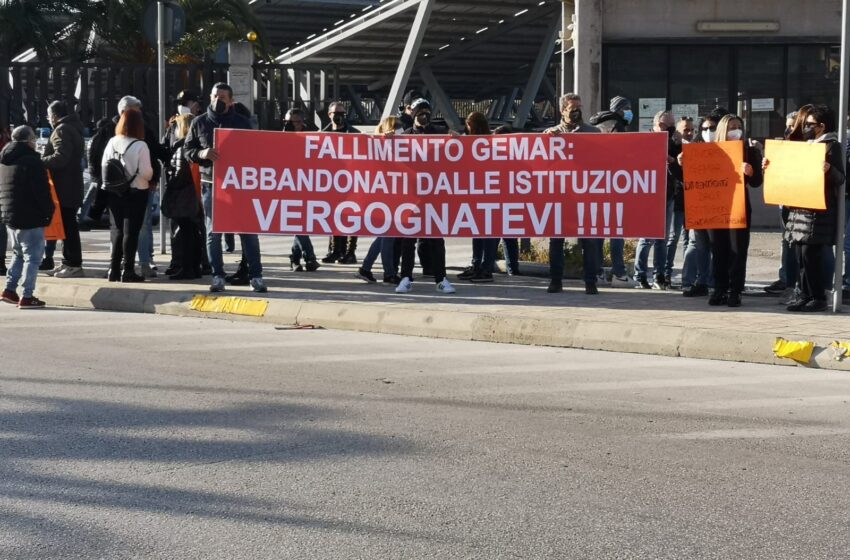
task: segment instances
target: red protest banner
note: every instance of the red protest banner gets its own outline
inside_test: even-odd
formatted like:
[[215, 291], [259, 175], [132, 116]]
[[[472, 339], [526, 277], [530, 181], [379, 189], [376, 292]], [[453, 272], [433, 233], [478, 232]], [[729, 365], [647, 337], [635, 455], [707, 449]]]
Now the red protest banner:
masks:
[[402, 135], [388, 138], [356, 134], [288, 133], [218, 129], [214, 142], [221, 156], [214, 169], [213, 231], [268, 234], [324, 234], [405, 237], [632, 237], [661, 238], [665, 237], [667, 135], [662, 133], [469, 136], [465, 137]]

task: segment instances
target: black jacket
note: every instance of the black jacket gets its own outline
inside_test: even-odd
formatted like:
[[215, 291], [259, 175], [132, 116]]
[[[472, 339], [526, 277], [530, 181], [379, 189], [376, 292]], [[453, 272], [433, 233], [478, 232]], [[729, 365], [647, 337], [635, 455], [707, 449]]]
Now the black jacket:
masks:
[[448, 128], [437, 125], [433, 123], [429, 123], [426, 127], [420, 128], [415, 126], [405, 129], [403, 133], [405, 134], [420, 135], [445, 135], [449, 133]]
[[361, 133], [361, 131], [347, 123], [344, 128], [335, 130], [333, 128], [333, 124], [331, 123], [324, 128], [321, 132], [340, 133]]
[[77, 208], [82, 205], [83, 193], [83, 174], [82, 165], [85, 149], [83, 134], [84, 128], [78, 116], [73, 113], [59, 119], [56, 127], [53, 131], [45, 148], [42, 160], [52, 176], [60, 205], [66, 208]]
[[24, 142], [11, 142], [0, 153], [0, 222], [14, 229], [30, 229], [44, 227], [50, 224], [54, 211], [54, 205], [51, 197], [46, 169], [37, 152]]
[[826, 210], [812, 210], [791, 207], [785, 228], [784, 239], [790, 243], [813, 245], [831, 245], [835, 243], [837, 223], [837, 207], [841, 184], [845, 182], [844, 155], [842, 146], [838, 143], [836, 133], [829, 133], [816, 141], [827, 143], [826, 161], [830, 163], [830, 170], [825, 175], [824, 182]]
[[193, 120], [184, 144], [186, 155], [190, 161], [199, 164], [202, 182], [211, 183], [213, 161], [200, 158], [199, 153], [204, 150], [213, 147], [214, 130], [218, 128], [251, 130], [251, 125], [249, 120], [239, 115], [232, 109], [223, 115], [218, 115], [208, 108], [207, 112], [198, 116]]
[[102, 182], [102, 159], [105, 148], [109, 141], [115, 134], [116, 119], [102, 118], [96, 125], [96, 130], [89, 144], [87, 157], [88, 169], [91, 180], [100, 185]]

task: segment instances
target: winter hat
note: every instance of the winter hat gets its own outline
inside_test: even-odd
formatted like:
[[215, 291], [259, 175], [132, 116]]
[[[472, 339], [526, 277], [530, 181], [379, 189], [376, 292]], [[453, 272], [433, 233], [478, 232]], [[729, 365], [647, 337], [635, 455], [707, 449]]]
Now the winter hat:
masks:
[[427, 110], [428, 111], [433, 110], [429, 101], [423, 98], [419, 98], [411, 103], [411, 110], [414, 117], [420, 112]]
[[610, 100], [610, 111], [615, 113], [622, 110], [631, 105], [630, 101], [626, 98], [621, 96], [616, 96]]

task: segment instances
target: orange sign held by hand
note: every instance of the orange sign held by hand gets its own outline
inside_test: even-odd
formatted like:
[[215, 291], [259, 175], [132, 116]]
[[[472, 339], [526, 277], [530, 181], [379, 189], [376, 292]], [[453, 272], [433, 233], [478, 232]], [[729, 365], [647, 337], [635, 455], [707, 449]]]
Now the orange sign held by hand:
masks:
[[45, 229], [45, 239], [49, 241], [65, 240], [65, 232], [61, 214], [60, 206], [53, 179], [51, 174], [48, 171], [48, 177], [51, 195], [54, 206], [54, 213], [50, 224]]
[[776, 140], [766, 140], [765, 159], [770, 162], [765, 171], [764, 190], [764, 199], [767, 204], [779, 205], [816, 210], [826, 210], [824, 164], [826, 157], [826, 143], [810, 143]]
[[742, 229], [747, 228], [745, 184], [743, 174], [743, 153], [744, 147], [742, 141], [730, 141], [714, 143], [693, 143], [683, 145], [683, 165], [685, 189], [685, 228], [697, 230], [716, 229]]

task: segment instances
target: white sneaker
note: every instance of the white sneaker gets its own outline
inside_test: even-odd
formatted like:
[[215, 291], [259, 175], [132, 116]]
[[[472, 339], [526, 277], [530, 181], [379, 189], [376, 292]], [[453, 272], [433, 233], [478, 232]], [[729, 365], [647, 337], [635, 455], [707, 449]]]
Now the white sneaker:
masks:
[[82, 267], [76, 267], [66, 266], [56, 272], [52, 275], [56, 278], [80, 278], [85, 276], [84, 272]]
[[410, 293], [412, 290], [412, 280], [408, 277], [404, 277], [395, 289], [395, 293]]
[[225, 292], [225, 281], [223, 277], [219, 276], [213, 276], [211, 284], [208, 291], [215, 293], [220, 292]]
[[66, 266], [61, 264], [57, 265], [54, 269], [47, 271], [45, 271], [46, 275], [51, 276], [51, 277], [64, 270]]
[[452, 294], [456, 293], [456, 290], [452, 284], [447, 280], [449, 279], [445, 279], [437, 285], [436, 289], [438, 292], [446, 294]]
[[157, 272], [154, 266], [150, 263], [140, 263], [140, 269], [141, 275], [146, 279], [151, 279], [157, 277]]
[[633, 288], [634, 284], [628, 276], [624, 275], [625, 276], [612, 276], [611, 283], [611, 288]]
[[251, 287], [254, 292], [259, 293], [265, 293], [269, 290], [261, 277], [256, 278], [252, 278], [250, 282]]

